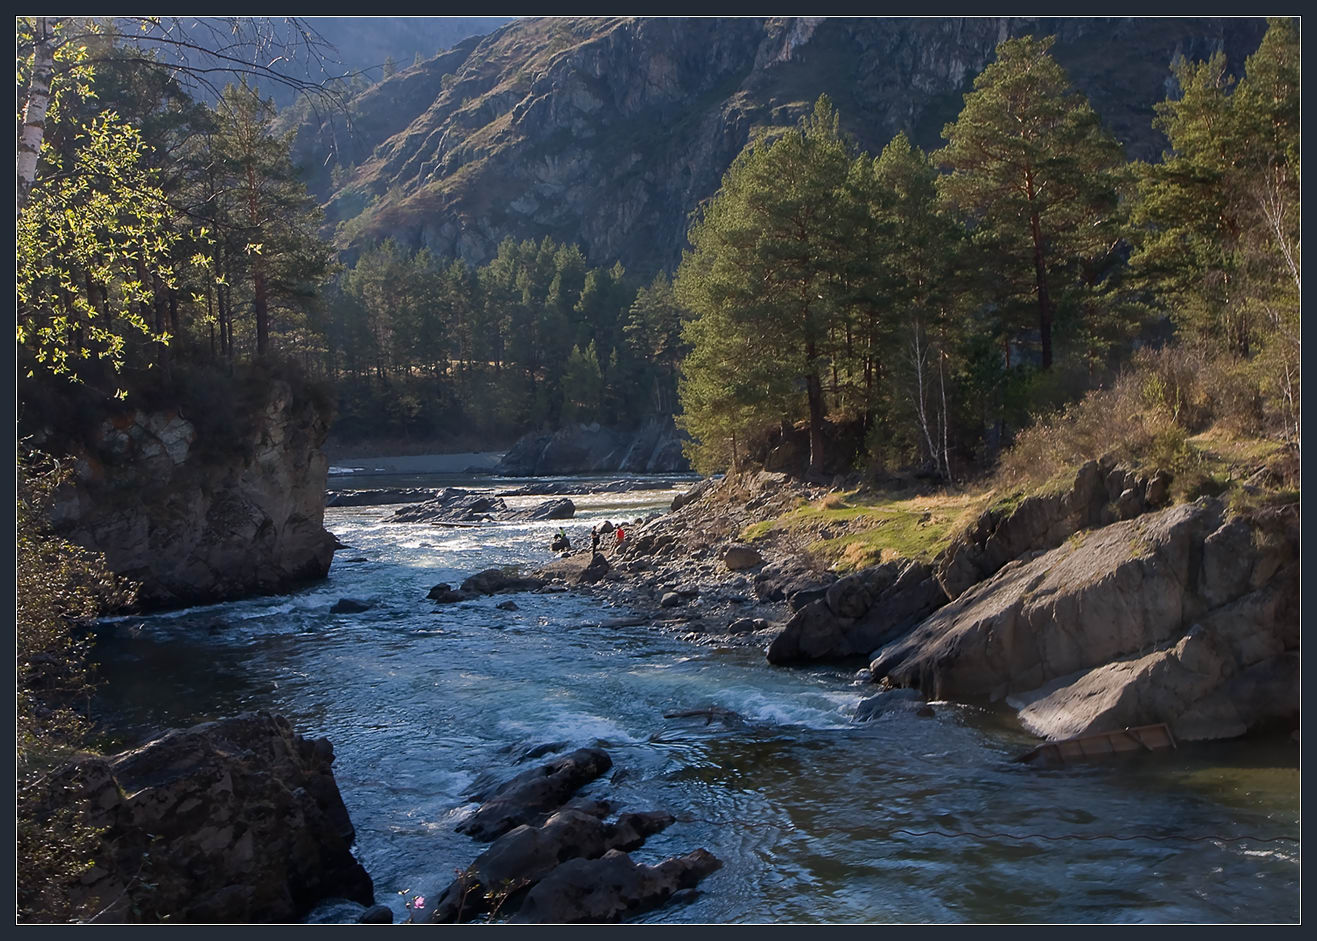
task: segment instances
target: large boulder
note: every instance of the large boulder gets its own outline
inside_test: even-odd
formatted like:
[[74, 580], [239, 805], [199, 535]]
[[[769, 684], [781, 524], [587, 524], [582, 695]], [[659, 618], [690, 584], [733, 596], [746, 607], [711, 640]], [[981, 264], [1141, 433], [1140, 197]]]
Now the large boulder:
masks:
[[755, 576], [754, 591], [759, 599], [766, 602], [781, 602], [800, 592], [826, 589], [836, 578], [834, 574], [819, 570], [802, 557], [792, 555], [781, 560], [764, 565]]
[[542, 587], [544, 583], [540, 578], [524, 576], [510, 570], [498, 568], [487, 569], [468, 577], [461, 583], [460, 590], [470, 596], [503, 593], [532, 591]]
[[739, 544], [732, 544], [723, 552], [722, 559], [723, 563], [729, 571], [738, 571], [755, 567], [762, 564], [764, 560], [758, 551], [750, 546]]
[[117, 756], [86, 758], [57, 773], [49, 782], [52, 794], [86, 803], [89, 826], [104, 830], [94, 866], [70, 889], [73, 900], [101, 909], [98, 922], [294, 922], [323, 898], [340, 896], [369, 906], [374, 900], [371, 879], [349, 851], [355, 834], [331, 771], [334, 754], [329, 741], [303, 739], [283, 717], [257, 711], [175, 732]]
[[870, 669], [875, 678], [919, 689], [931, 698], [1004, 700], [1017, 704], [1028, 727], [1053, 739], [1131, 725], [1166, 722], [1180, 738], [1214, 738], [1234, 736], [1270, 718], [1293, 719], [1298, 716], [1298, 691], [1291, 665], [1298, 648], [1298, 512], [1282, 509], [1248, 519], [1228, 519], [1220, 502], [1205, 499], [1082, 533], [1060, 547], [1014, 561], [925, 620], [909, 633], [874, 652]]
[[570, 519], [574, 517], [576, 509], [574, 502], [566, 497], [562, 497], [544, 502], [533, 508], [521, 511], [512, 511], [502, 517], [507, 520], [530, 521], [557, 520]]
[[473, 815], [458, 825], [457, 830], [478, 840], [491, 841], [515, 827], [540, 821], [549, 813], [561, 806], [580, 788], [604, 774], [612, 765], [611, 758], [602, 749], [582, 748], [539, 767], [522, 773], [489, 791], [471, 795], [483, 802]]
[[837, 580], [821, 592], [821, 596], [799, 608], [767, 649], [768, 662], [780, 664], [820, 660], [834, 660], [866, 655], [881, 644], [906, 632], [947, 601], [946, 597], [927, 564], [916, 562], [893, 562], [869, 568]]
[[635, 863], [624, 851], [612, 849], [599, 859], [572, 859], [557, 867], [529, 892], [513, 920], [517, 923], [609, 923], [658, 907], [678, 891], [692, 888], [723, 864], [705, 849], [698, 849], [687, 855], [668, 859], [652, 867]]
[[[577, 809], [565, 809], [549, 817], [540, 828], [522, 824], [502, 835], [447, 887], [433, 908], [431, 921], [438, 923], [470, 920], [499, 903], [499, 894], [521, 894], [565, 860], [578, 858], [595, 859], [611, 849], [633, 850], [642, 845], [647, 837], [664, 829], [674, 821], [672, 815], [656, 812], [622, 814], [614, 824], [607, 824], [597, 815]], [[502, 911], [510, 911], [513, 906], [503, 899]]]

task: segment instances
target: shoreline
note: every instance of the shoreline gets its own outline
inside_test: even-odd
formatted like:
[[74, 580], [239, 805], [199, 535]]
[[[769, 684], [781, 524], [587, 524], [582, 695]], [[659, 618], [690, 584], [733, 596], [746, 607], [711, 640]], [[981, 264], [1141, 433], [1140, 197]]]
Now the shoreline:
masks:
[[332, 481], [374, 476], [430, 474], [461, 474], [471, 470], [490, 472], [504, 456], [505, 451], [486, 451], [482, 452], [465, 452], [355, 457], [347, 456], [330, 459], [328, 479]]

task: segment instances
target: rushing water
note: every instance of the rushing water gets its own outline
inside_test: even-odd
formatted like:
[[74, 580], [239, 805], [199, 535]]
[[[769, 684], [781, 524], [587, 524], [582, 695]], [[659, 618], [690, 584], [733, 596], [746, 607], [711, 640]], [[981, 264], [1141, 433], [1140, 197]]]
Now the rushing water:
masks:
[[[1298, 748], [1288, 740], [1216, 744], [1043, 770], [1011, 761], [1034, 743], [1000, 713], [946, 702], [931, 719], [898, 713], [858, 726], [849, 719], [857, 702], [874, 690], [857, 684], [852, 668], [772, 669], [757, 649], [696, 646], [654, 628], [604, 626], [625, 613], [575, 594], [517, 594], [440, 607], [424, 598], [429, 588], [495, 565], [544, 562], [557, 521], [465, 529], [381, 522], [394, 507], [328, 509], [325, 525], [351, 548], [339, 551], [327, 581], [290, 596], [252, 600], [104, 623], [97, 647], [105, 689], [98, 708], [116, 743], [133, 745], [163, 730], [258, 707], [282, 713], [306, 736], [328, 736], [336, 749], [335, 776], [357, 832], [356, 853], [375, 881], [377, 899], [403, 918], [402, 891], [434, 896], [485, 848], [454, 829], [475, 806], [463, 798], [477, 779], [501, 779], [532, 766], [516, 760], [528, 747], [551, 742], [607, 748], [615, 768], [584, 792], [614, 801], [624, 810], [667, 809], [679, 821], [631, 855], [648, 864], [704, 846], [724, 862], [691, 902], [640, 916], [642, 922], [1273, 922], [1299, 920], [1299, 843], [1299, 820]], [[594, 521], [633, 518], [666, 507], [675, 489], [574, 498], [579, 515], [566, 526], [577, 544]], [[328, 901], [309, 916], [312, 922], [354, 921], [359, 906]], [[734, 711], [736, 719], [663, 718], [668, 713], [714, 706]], [[343, 596], [377, 601], [366, 613], [334, 615], [328, 609]], [[452, 479], [375, 480], [358, 485], [451, 485]]]

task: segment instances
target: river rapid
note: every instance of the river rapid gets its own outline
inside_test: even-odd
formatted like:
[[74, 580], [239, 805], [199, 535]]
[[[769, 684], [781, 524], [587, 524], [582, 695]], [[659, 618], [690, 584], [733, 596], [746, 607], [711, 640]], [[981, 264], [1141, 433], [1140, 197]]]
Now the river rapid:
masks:
[[[772, 668], [758, 648], [698, 646], [654, 626], [607, 627], [630, 612], [572, 593], [500, 595], [443, 607], [425, 599], [429, 588], [492, 566], [544, 564], [558, 522], [493, 524], [473, 529], [382, 522], [396, 507], [328, 508], [325, 526], [343, 542], [327, 580], [297, 593], [103, 622], [95, 649], [103, 686], [95, 707], [109, 747], [138, 745], [166, 730], [254, 708], [281, 713], [306, 737], [328, 737], [336, 749], [335, 776], [357, 833], [356, 854], [375, 882], [377, 900], [405, 919], [402, 892], [435, 896], [486, 847], [454, 829], [476, 806], [464, 798], [477, 780], [501, 780], [545, 760], [517, 761], [528, 749], [547, 743], [605, 748], [614, 769], [582, 793], [614, 801], [622, 811], [667, 810], [678, 821], [630, 855], [648, 864], [704, 846], [724, 862], [691, 900], [635, 918], [647, 923], [1288, 922], [1299, 920], [1299, 747], [1287, 738], [1183, 746], [1177, 750], [1046, 770], [1012, 761], [1035, 744], [1007, 715], [977, 706], [935, 703], [933, 719], [902, 712], [859, 725], [850, 720], [857, 702], [874, 692], [848, 668]], [[577, 546], [602, 519], [629, 520], [664, 509], [687, 482], [662, 481], [657, 489], [577, 497], [577, 518], [564, 524]], [[491, 486], [490, 479], [431, 478], [334, 480], [332, 486]], [[327, 901], [309, 915], [309, 922], [351, 922], [362, 909], [354, 903]], [[363, 614], [330, 614], [343, 596], [376, 602]], [[737, 716], [665, 718], [667, 713], [713, 707]], [[508, 498], [515, 509], [547, 498]]]

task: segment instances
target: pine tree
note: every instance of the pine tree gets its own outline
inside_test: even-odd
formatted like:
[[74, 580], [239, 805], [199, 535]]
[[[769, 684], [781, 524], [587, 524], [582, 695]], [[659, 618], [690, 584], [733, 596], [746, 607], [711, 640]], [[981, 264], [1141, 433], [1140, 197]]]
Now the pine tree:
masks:
[[968, 217], [978, 239], [991, 242], [1009, 286], [999, 302], [1017, 308], [1035, 307], [1043, 370], [1053, 364], [1053, 330], [1057, 317], [1066, 292], [1081, 280], [1082, 265], [1110, 255], [1119, 243], [1117, 171], [1122, 162], [1121, 147], [1103, 127], [1087, 101], [1049, 54], [1054, 38], [1023, 37], [999, 44], [996, 59], [976, 78], [959, 118], [942, 130], [948, 145], [933, 157], [952, 172], [939, 180], [943, 199]]
[[[837, 114], [825, 95], [802, 125], [773, 140], [756, 140], [733, 162], [718, 191], [688, 235], [693, 249], [683, 260], [676, 281], [677, 298], [694, 314], [685, 335], [693, 350], [685, 365], [682, 396], [685, 426], [708, 447], [716, 440], [743, 436], [766, 418], [793, 419], [803, 410], [809, 422], [810, 470], [820, 472], [824, 462], [825, 375], [835, 338], [834, 326], [843, 315], [847, 296], [844, 270], [851, 233], [846, 226], [846, 181], [852, 158], [838, 131]], [[711, 453], [726, 453], [720, 445]]]

